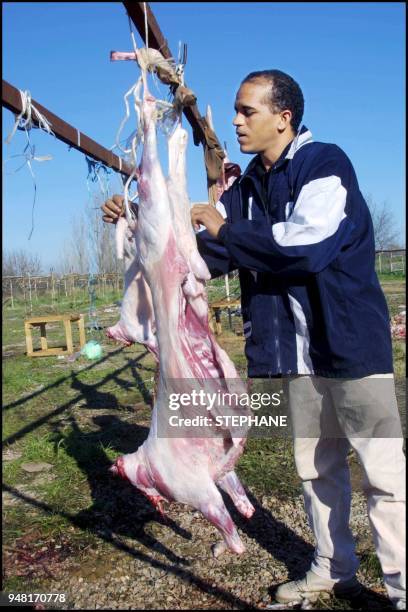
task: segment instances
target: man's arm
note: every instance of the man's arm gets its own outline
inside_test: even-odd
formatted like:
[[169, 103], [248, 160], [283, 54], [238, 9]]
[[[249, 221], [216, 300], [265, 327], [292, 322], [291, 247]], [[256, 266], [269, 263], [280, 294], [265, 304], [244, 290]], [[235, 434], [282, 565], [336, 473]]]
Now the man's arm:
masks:
[[[226, 223], [216, 228], [215, 224], [211, 224], [211, 233], [217, 232], [217, 238], [227, 249], [236, 266], [262, 272], [268, 272], [285, 275], [292, 274], [315, 274], [327, 267], [338, 255], [340, 251], [348, 242], [355, 227], [355, 223], [350, 214], [358, 215], [357, 211], [348, 210], [347, 205], [351, 195], [353, 199], [353, 206], [357, 203], [360, 193], [353, 168], [346, 155], [336, 146], [329, 151], [318, 157], [305, 179], [292, 213], [287, 221], [269, 225], [266, 221], [242, 220], [232, 223]], [[206, 222], [204, 216], [195, 220]]]
[[196, 236], [198, 251], [206, 263], [213, 278], [232, 272], [237, 267], [233, 261], [229, 252], [218, 238], [218, 234], [221, 228], [228, 220], [227, 214], [228, 206], [225, 191], [220, 200], [216, 203], [215, 207], [205, 203], [196, 203], [191, 209], [191, 218], [193, 226], [197, 231]]
[[[216, 219], [214, 228], [211, 234], [204, 229], [196, 234], [197, 242], [197, 246], [200, 254], [203, 258], [207, 265], [213, 278], [228, 273], [234, 269], [230, 256], [226, 248], [217, 240], [213, 236], [215, 229], [225, 223], [225, 219], [214, 207], [207, 204], [199, 203], [192, 208], [199, 208], [205, 219]], [[120, 216], [124, 215], [123, 196], [116, 194], [111, 198], [105, 201], [101, 207], [103, 214], [103, 222], [116, 224]], [[192, 217], [193, 224], [198, 229], [200, 222], [195, 222]]]

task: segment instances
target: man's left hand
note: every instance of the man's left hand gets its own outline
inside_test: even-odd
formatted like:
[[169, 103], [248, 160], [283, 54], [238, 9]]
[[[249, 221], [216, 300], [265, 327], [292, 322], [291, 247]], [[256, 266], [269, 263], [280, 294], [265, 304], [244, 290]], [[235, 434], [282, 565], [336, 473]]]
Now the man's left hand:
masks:
[[196, 230], [199, 229], [199, 225], [204, 225], [207, 230], [212, 237], [216, 239], [220, 229], [226, 222], [222, 216], [213, 205], [205, 204], [196, 204], [191, 209], [191, 219], [193, 226]]

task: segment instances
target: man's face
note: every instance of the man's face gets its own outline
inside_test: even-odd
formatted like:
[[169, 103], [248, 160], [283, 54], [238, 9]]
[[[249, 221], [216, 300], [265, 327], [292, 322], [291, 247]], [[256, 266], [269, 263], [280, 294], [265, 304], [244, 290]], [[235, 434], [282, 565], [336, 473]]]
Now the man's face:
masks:
[[237, 93], [235, 103], [235, 107], [236, 115], [233, 121], [237, 134], [240, 147], [242, 153], [263, 153], [276, 143], [284, 126], [282, 120], [281, 113], [273, 113], [267, 101], [270, 96], [271, 84], [263, 80], [248, 82], [242, 84]]

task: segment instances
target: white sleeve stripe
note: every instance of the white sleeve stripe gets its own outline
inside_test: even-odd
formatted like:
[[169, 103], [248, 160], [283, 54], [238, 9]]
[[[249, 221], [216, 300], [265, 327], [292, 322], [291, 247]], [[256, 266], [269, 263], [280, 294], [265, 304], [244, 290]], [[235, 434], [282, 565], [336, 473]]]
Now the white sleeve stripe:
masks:
[[309, 351], [310, 343], [310, 336], [305, 314], [300, 303], [289, 293], [288, 294], [291, 309], [293, 314], [296, 332], [297, 369], [298, 374], [313, 374], [313, 367]]
[[227, 215], [225, 207], [223, 203], [219, 200], [215, 205], [216, 210], [221, 214], [224, 219], [228, 218], [227, 217]]
[[[219, 200], [215, 205], [215, 207], [217, 210], [222, 216], [225, 220], [227, 217], [227, 215], [225, 207], [223, 203]], [[197, 234], [205, 230], [207, 228], [203, 225], [200, 225], [198, 229], [199, 230], [195, 230]]]
[[337, 230], [342, 220], [346, 218], [345, 209], [347, 192], [338, 176], [334, 175], [311, 181], [303, 187], [299, 195], [292, 213], [287, 221], [277, 223], [272, 226], [273, 237], [280, 246], [298, 246], [318, 243], [333, 235]]

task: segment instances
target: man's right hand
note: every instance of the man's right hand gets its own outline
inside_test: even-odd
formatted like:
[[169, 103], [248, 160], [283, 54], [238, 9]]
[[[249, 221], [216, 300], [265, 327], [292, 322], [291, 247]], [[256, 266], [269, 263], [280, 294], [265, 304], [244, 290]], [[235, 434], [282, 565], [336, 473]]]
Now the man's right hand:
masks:
[[101, 208], [104, 214], [102, 218], [104, 222], [116, 224], [120, 216], [124, 215], [124, 197], [115, 193], [112, 198], [105, 201]]

